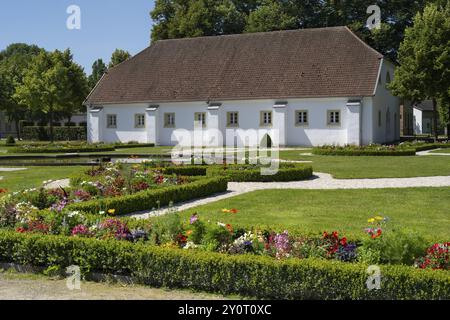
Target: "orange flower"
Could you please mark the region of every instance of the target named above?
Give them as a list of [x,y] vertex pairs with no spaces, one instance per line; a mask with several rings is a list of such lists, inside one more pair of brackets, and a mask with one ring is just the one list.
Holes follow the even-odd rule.
[[194,232],[192,230],[188,230],[186,233],[187,236],[189,236]]
[[228,225],[227,223],[226,228],[231,234],[233,231],[233,229],[231,225],[229,223]]
[[230,213],[234,214],[238,213],[238,210],[234,208],[230,210]]

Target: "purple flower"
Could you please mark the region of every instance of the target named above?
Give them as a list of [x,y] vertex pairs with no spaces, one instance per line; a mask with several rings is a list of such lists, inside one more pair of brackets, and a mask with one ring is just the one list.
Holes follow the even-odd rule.
[[192,225],[199,219],[197,214],[195,214],[191,216],[190,220],[190,224]]

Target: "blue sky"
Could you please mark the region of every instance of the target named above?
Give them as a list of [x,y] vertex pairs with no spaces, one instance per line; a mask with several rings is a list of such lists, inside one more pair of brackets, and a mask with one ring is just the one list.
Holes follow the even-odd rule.
[[[152,22],[149,14],[154,6],[154,0],[133,0],[129,1],[123,0],[0,0],[0,50],[4,49],[11,43],[20,42],[35,44],[48,50],[63,49],[70,48],[74,56],[75,61],[84,67],[88,75],[91,71],[91,65],[96,59],[101,58],[107,63],[113,51],[117,48],[128,50],[133,55],[141,51],[149,45]],[[69,15],[65,12],[70,5],[78,5],[81,10],[81,30],[67,30],[66,22]]]

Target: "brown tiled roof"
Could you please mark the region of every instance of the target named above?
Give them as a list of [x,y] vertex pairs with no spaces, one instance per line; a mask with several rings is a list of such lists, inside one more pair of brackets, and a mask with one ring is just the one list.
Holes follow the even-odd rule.
[[179,39],[158,41],[131,59],[108,71],[87,99],[86,104],[130,103],[135,102],[216,101],[240,99],[272,99],[318,97],[349,97],[372,96],[376,85],[382,55],[364,43],[346,27],[334,27],[332,28],[309,29],[236,35]]

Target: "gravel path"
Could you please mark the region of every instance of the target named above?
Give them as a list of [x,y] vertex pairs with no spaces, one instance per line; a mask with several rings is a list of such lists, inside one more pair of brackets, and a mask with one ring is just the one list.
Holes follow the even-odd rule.
[[418,152],[415,154],[418,156],[450,156],[450,153],[433,153],[433,151],[441,150],[443,149],[432,149],[434,150],[430,150]]
[[334,179],[330,174],[320,173],[315,173],[313,178],[305,181],[285,182],[260,183],[256,182],[238,183],[233,182],[228,184],[228,193],[220,194],[201,199],[195,200],[179,204],[169,208],[139,212],[129,215],[136,218],[143,219],[154,216],[158,216],[166,214],[171,211],[182,211],[239,195],[259,190],[278,189],[313,189],[317,190],[336,189],[372,189],[395,188],[426,187],[450,187],[450,176],[421,177],[409,178],[395,178],[373,179]]
[[79,290],[69,290],[66,285],[66,280],[53,280],[42,276],[23,274],[10,274],[0,273],[0,300],[222,300],[227,299],[222,296],[203,293],[196,293],[185,290],[174,290],[156,289],[142,286],[87,282],[82,282]]
[[27,170],[27,168],[0,168],[0,172],[7,172],[22,171]]

